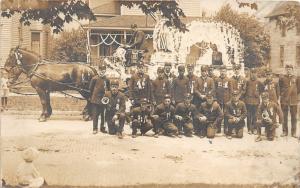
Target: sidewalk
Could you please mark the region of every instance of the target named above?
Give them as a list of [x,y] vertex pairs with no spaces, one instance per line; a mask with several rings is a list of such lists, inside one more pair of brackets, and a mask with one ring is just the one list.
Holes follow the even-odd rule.
[[[92,122],[86,122],[79,120],[53,120],[41,123],[34,119],[24,117],[20,119],[12,115],[3,115],[1,125],[1,159],[3,176],[7,183],[12,185],[16,184],[15,175],[16,167],[21,161],[20,151],[29,146],[36,147],[40,152],[39,158],[35,161],[35,165],[51,187],[64,186],[83,186],[88,187],[99,186],[106,187],[111,186],[116,187],[125,185],[129,187],[171,187],[170,184],[179,187],[199,187],[206,185],[213,188],[234,187],[263,187],[274,185],[300,185],[300,144],[298,140],[290,137],[278,138],[272,142],[265,140],[259,143],[254,142],[255,136],[246,134],[243,139],[235,139],[229,140],[222,136],[212,140],[195,137],[173,138],[162,136],[157,139],[153,138],[151,132],[146,136],[134,139],[130,137],[131,130],[127,124],[125,128],[125,138],[121,140],[112,135],[102,134],[92,135]],[[279,135],[280,130],[276,129]]]

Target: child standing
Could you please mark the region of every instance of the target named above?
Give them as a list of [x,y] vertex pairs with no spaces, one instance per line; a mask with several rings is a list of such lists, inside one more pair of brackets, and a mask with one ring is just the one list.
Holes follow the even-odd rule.
[[1,104],[1,111],[6,110],[7,110],[7,104],[9,92],[8,83],[7,73],[2,73],[2,76],[0,82],[0,88]]

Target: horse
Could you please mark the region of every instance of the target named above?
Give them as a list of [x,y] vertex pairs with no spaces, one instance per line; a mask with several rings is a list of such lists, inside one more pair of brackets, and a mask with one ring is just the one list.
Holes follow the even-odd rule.
[[84,64],[76,63],[64,63],[50,62],[40,61],[39,55],[27,50],[17,47],[12,49],[6,61],[4,66],[4,70],[8,73],[9,84],[13,85],[22,73],[25,73],[30,81],[31,85],[36,91],[39,96],[42,107],[42,112],[39,118],[40,122],[46,121],[52,114],[52,108],[50,102],[50,92],[55,91],[76,90],[81,94],[83,98],[87,100],[87,103],[83,111],[83,116],[85,120],[89,120],[89,108],[90,104],[89,100],[88,100],[90,96],[89,87],[90,82],[93,77],[98,74],[95,68]]

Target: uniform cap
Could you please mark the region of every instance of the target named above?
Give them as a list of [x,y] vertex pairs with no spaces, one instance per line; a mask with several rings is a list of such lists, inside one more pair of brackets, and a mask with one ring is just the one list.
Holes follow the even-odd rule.
[[237,90],[233,90],[232,95],[239,95],[239,91]]
[[171,66],[173,65],[169,62],[165,62],[164,66]]
[[189,93],[187,93],[184,95],[185,99],[190,99],[191,100],[192,99],[192,95]]
[[139,62],[137,65],[138,68],[144,67],[144,63],[143,62]]
[[164,94],[164,99],[170,99],[171,97],[171,95],[167,94],[165,96]]
[[250,72],[252,73],[256,73],[258,71],[254,68],[251,68]]
[[208,66],[206,65],[202,65],[201,68],[202,73],[204,71],[208,71]]
[[119,86],[119,81],[115,79],[111,81],[110,84],[112,85]]
[[206,98],[214,98],[213,94],[211,93],[213,92],[209,92],[206,94]]
[[272,74],[272,70],[269,68],[268,69],[267,68],[265,72],[267,75]]
[[226,69],[226,66],[225,65],[221,65],[220,68],[220,70]]
[[183,71],[185,70],[185,67],[182,65],[179,65],[178,68],[179,72],[180,70]]
[[137,28],[137,24],[131,24],[131,28]]
[[194,64],[192,63],[188,63],[187,66],[187,68],[194,68]]

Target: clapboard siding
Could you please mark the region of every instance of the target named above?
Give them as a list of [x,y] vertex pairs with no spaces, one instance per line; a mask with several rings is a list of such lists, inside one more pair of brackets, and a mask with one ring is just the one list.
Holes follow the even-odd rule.
[[11,27],[10,27],[12,20],[7,18],[4,18],[0,16],[0,42],[1,40],[0,47],[1,47],[0,54],[0,66],[3,67],[6,60],[10,51],[11,45]]

